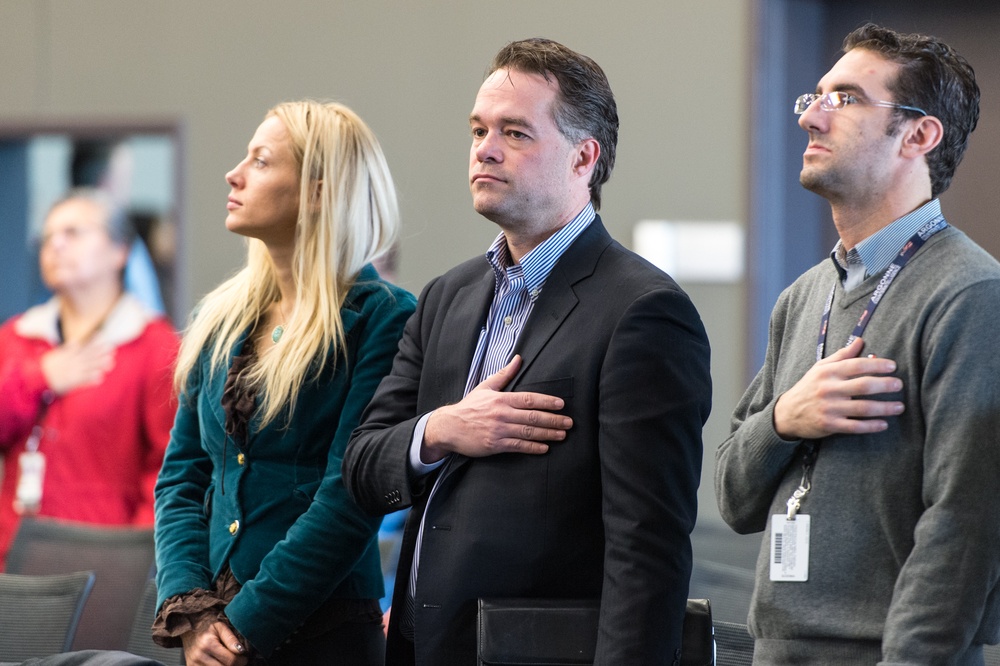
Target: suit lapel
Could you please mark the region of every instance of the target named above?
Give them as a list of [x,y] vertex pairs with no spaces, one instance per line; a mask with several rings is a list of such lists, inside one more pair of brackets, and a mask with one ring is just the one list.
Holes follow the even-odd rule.
[[450,303],[442,303],[441,307],[446,308],[440,328],[439,349],[440,362],[447,371],[440,374],[445,380],[442,386],[447,401],[454,401],[462,398],[473,358],[480,331],[485,322],[494,293],[495,279],[492,269],[487,265],[487,269],[478,280],[471,282],[457,290]]
[[206,395],[214,396],[209,404],[212,413],[219,425],[220,429],[224,431],[226,418],[221,399],[233,358],[240,354],[251,330],[247,330],[238,338],[236,343],[229,353],[224,367],[216,368],[214,372],[210,372],[210,351],[204,352],[202,370],[203,376],[211,378],[205,389]]
[[603,252],[612,241],[598,216],[561,256],[546,280],[540,295],[524,328],[516,343],[514,353],[522,355],[522,364],[518,373],[510,384],[508,390],[515,388],[523,376],[537,359],[547,343],[579,303],[573,286],[592,275]]
[[[440,393],[431,402],[437,405],[455,402],[462,398],[481,329],[485,323],[494,294],[496,277],[487,263],[487,269],[480,278],[459,288],[449,303],[441,303],[440,307],[445,309],[441,322],[436,366],[443,371],[435,374],[441,377],[441,382],[437,389]],[[463,466],[469,459],[463,456],[454,456],[451,461],[440,471],[450,477],[452,473]]]
[[[226,414],[222,404],[222,397],[232,364],[234,358],[242,353],[246,343],[253,330],[251,326],[238,339],[230,351],[224,366],[211,373],[211,379],[204,389],[205,395],[211,396],[208,406],[220,432],[225,433],[226,429]],[[247,450],[258,434],[258,430],[260,414],[255,411],[248,429],[248,441],[242,444]],[[205,352],[202,368],[203,376],[208,377],[210,365],[208,359],[211,352]],[[229,439],[228,435],[223,435],[227,440],[227,444]],[[259,405],[259,399],[255,400]]]
[[[522,365],[515,377],[504,390],[508,391],[515,390],[525,374],[539,356],[547,343],[578,304],[578,299],[573,289],[574,285],[592,275],[602,254],[613,241],[598,216],[562,255],[546,280],[543,289],[515,346],[514,354],[522,354]],[[467,297],[469,304],[478,303],[479,325],[475,330],[477,334],[485,319],[493,294],[494,279],[491,271],[487,280],[477,285],[474,300],[471,293]],[[459,478],[458,472],[472,460],[463,456],[455,456],[448,465],[446,483],[452,483]],[[460,340],[465,341],[459,332],[468,331],[470,321],[468,313],[463,321],[456,321],[452,327]],[[465,382],[474,351],[474,344],[463,358],[465,371],[460,381]],[[458,390],[464,390],[464,384]]]

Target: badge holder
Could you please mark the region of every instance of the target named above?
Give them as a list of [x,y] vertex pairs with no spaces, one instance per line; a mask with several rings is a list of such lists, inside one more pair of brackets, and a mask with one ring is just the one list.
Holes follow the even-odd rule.
[[787,501],[788,513],[771,515],[770,561],[770,580],[778,582],[803,582],[808,580],[810,530],[812,517],[807,514],[798,514],[802,500],[811,488],[810,478],[812,465],[807,463],[799,486]]
[[19,455],[19,477],[13,503],[13,507],[18,514],[23,515],[36,514],[40,508],[45,468],[45,458],[43,453],[38,450],[43,429],[41,424],[37,423],[33,428],[26,443],[26,450]]

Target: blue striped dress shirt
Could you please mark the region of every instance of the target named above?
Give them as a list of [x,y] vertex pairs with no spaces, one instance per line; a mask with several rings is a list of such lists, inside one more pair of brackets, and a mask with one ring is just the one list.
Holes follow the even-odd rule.
[[[831,254],[845,287],[848,291],[862,282],[865,278],[882,273],[899,253],[907,241],[926,223],[942,214],[939,199],[933,199],[921,207],[897,220],[863,240],[850,250],[846,250],[839,239]],[[862,265],[864,270],[860,271]]]
[[523,256],[519,263],[512,263],[504,233],[499,234],[487,252],[486,257],[495,273],[495,293],[486,324],[481,330],[465,390],[466,394],[487,377],[501,370],[512,359],[514,346],[553,267],[563,253],[596,217],[592,204],[588,205],[567,225]]

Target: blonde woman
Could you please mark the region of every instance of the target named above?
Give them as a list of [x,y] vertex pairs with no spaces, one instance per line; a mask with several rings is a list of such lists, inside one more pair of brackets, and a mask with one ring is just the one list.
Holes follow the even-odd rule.
[[183,646],[187,664],[381,664],[384,647],[378,598],[384,593],[376,537],[379,521],[364,514],[347,495],[340,472],[344,446],[381,378],[389,371],[405,321],[414,309],[414,297],[382,280],[369,262],[389,249],[397,231],[398,213],[393,183],[378,141],[360,118],[344,106],[305,101],[281,104],[270,110],[249,143],[247,155],[228,175],[227,229],[248,238],[248,265],[204,298],[182,343],[175,378],[180,404],[156,492],[158,614],[153,637],[163,645]]

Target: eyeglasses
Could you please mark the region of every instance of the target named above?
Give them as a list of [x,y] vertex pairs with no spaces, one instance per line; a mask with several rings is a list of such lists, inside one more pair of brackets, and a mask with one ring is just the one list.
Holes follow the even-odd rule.
[[893,108],[910,111],[926,116],[927,112],[920,108],[884,101],[875,101],[865,102],[846,92],[835,91],[824,94],[803,94],[796,99],[792,111],[797,115],[803,114],[814,102],[819,101],[820,109],[824,111],[835,111],[840,110],[851,104],[859,104],[889,108]]

